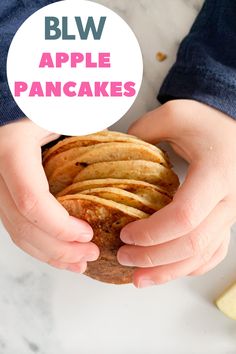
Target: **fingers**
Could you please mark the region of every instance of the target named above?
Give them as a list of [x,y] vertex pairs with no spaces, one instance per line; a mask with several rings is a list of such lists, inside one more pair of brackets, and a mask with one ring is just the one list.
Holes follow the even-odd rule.
[[[155,144],[163,140],[169,140],[170,136],[175,132],[176,128],[173,126],[174,122],[170,122],[169,117],[171,114],[169,107],[171,110],[171,104],[166,104],[159,107],[159,108],[149,112],[132,124],[128,131],[128,133],[136,136],[144,140]],[[176,111],[175,114],[176,116]]]
[[[18,238],[13,236],[13,239],[14,243],[18,245],[23,251],[39,261],[46,263],[56,268],[63,270],[68,270],[74,272],[80,273],[84,273],[87,267],[87,262],[81,260],[78,264],[78,262],[74,264],[69,263],[65,263],[61,261],[57,260],[52,259],[54,258],[49,259],[47,253],[41,251],[35,247],[30,243],[22,239],[20,243],[16,241],[17,239]],[[1,211],[1,218],[4,225],[7,230],[12,233],[14,232],[11,225],[7,219]]]
[[85,272],[87,267],[87,263],[78,263],[76,264],[72,264],[68,266],[67,270],[77,273],[83,273]]
[[[3,179],[20,214],[43,231],[52,237],[62,240],[69,241],[89,242],[93,236],[93,231],[90,225],[69,215],[67,211],[63,208],[49,192],[48,185],[41,161],[41,149],[35,145],[29,146],[23,143],[18,150],[14,151],[14,155],[10,151],[10,155],[5,155],[1,160],[1,172]],[[2,194],[0,198],[3,199]]]
[[[15,244],[21,248],[28,249],[30,248],[26,245],[28,244],[35,249],[40,252],[38,253],[43,255],[43,260],[48,263],[52,263],[54,261],[62,263],[73,263],[80,262],[93,261],[97,259],[99,254],[98,248],[95,244],[91,243],[81,244],[77,242],[66,242],[53,239],[31,224],[24,224],[24,221],[21,221],[20,228],[16,225],[15,226],[9,223],[5,216],[4,224],[11,235],[13,240]],[[39,260],[39,255],[37,257]]]
[[221,262],[223,261],[227,254],[229,246],[230,240],[230,235],[229,235],[218,249],[213,256],[210,261],[188,275],[194,276],[198,276],[204,274],[208,272],[214,268]]
[[81,261],[78,263],[73,264],[69,263],[64,263],[60,261],[52,259],[49,260],[45,254],[34,247],[29,243],[23,240],[22,241],[20,246],[23,251],[39,261],[46,263],[55,268],[57,268],[61,270],[66,270],[79,273],[84,273],[86,270],[87,266],[87,262],[83,261]]
[[127,266],[146,267],[152,267],[169,264],[181,261],[188,258],[197,258],[201,259],[203,256],[203,261],[210,258],[223,241],[222,236],[218,231],[230,226],[233,217],[231,216],[226,202],[221,202],[200,226],[188,234],[177,239],[158,245],[148,247],[132,246],[126,245],[120,248],[117,256],[120,263]]
[[215,178],[213,172],[207,170],[206,166],[200,166],[192,167],[189,171],[184,183],[175,195],[173,202],[146,219],[141,220],[128,224],[121,232],[121,238],[124,243],[146,246],[167,242],[182,236],[192,231],[204,220],[224,196],[224,190],[222,184],[218,183],[219,179]]
[[177,262],[194,256],[194,251],[192,246],[191,241],[188,236],[186,236],[170,242],[169,242],[156,246],[147,247],[133,246],[124,246],[119,249],[117,256],[118,260],[121,264],[126,266],[147,267],[152,267]]
[[[29,250],[30,255],[33,251],[35,257],[44,261],[51,264],[54,261],[62,263],[72,263],[92,261],[97,260],[99,253],[98,247],[92,243],[66,242],[52,238],[25,219],[14,206],[14,203],[9,193],[2,183],[1,185],[1,197],[3,196],[4,203],[0,204],[5,206],[4,212],[1,207],[1,214],[4,218],[4,222],[8,231],[11,235],[14,242],[21,248],[25,250]],[[37,250],[37,255],[35,250]],[[29,244],[31,248],[30,250]]]
[[63,241],[55,240],[36,228],[33,227],[28,229],[26,234],[22,236],[18,234],[13,234],[14,242],[21,248],[22,243],[27,242],[47,256],[47,264],[51,261],[58,261],[61,263],[75,263],[80,262],[95,261],[98,257],[99,253],[98,249],[96,245],[92,243],[86,243],[86,244],[75,242],[67,242]]
[[[148,113],[132,124],[128,132],[133,135],[137,136],[142,139],[155,144],[163,140],[172,142],[183,138],[185,136],[193,137],[193,132],[198,134],[199,126],[199,121],[202,127],[203,121],[203,117],[207,115],[208,120],[212,123],[211,127],[214,126],[216,118],[216,114],[220,113],[216,120],[222,119],[222,113],[217,111],[206,105],[192,100],[173,100],[168,102],[154,110]],[[209,127],[209,123],[202,129],[201,134]]]
[[[203,253],[202,257],[198,257],[190,258],[186,260],[171,264],[152,268],[141,269],[135,270],[134,277],[133,281],[135,286],[139,288],[143,288],[149,286],[161,284],[186,276],[193,272],[197,268],[201,265],[203,267],[204,265],[209,263],[210,259],[208,259],[209,251],[205,256]],[[211,252],[214,254],[218,251],[212,246]],[[220,244],[219,248],[222,246]],[[221,260],[219,258],[219,263]]]

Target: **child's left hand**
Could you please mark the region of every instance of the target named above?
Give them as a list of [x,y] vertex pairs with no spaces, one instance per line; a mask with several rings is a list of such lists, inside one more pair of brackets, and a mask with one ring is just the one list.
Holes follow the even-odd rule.
[[148,218],[127,225],[121,232],[121,238],[126,245],[121,248],[118,253],[118,259],[121,264],[138,267],[134,274],[134,284],[138,287],[160,284],[187,275],[197,275],[205,273],[222,261],[227,253],[230,237],[230,228],[236,219],[236,122],[225,114],[199,102],[188,100],[176,100],[167,103],[154,111],[149,113],[133,125],[129,132],[149,142],[156,143],[162,140],[169,141],[176,152],[184,158],[190,164],[187,176],[183,184],[177,192],[172,202],[164,208]]

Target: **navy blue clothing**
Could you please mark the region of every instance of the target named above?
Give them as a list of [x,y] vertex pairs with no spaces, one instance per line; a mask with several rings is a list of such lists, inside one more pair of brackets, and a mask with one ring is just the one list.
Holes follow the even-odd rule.
[[164,81],[157,98],[162,104],[172,99],[193,99],[207,104],[223,112],[236,119],[236,0],[207,0],[191,29],[190,32],[181,44],[177,56],[177,60]]
[[[206,0],[202,9],[188,35],[181,44],[178,53],[176,62],[167,76],[158,94],[158,98],[161,103],[167,102],[168,100],[181,98],[198,100],[222,111],[236,119],[236,0]],[[7,53],[12,39],[17,30],[27,17],[43,6],[56,1],[57,0],[5,0],[0,2],[0,126],[20,118],[24,115],[15,102],[11,94],[7,83],[6,72],[6,65]]]
[[17,105],[12,96],[7,82],[6,67],[7,55],[10,44],[16,32],[21,25],[28,17],[39,9],[51,3],[56,2],[56,0],[52,1],[53,0],[0,0],[0,125],[2,125],[23,117],[24,115],[23,113]]

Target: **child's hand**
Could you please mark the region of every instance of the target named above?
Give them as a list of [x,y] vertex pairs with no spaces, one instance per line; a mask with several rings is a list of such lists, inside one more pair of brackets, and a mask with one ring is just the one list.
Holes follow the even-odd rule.
[[205,273],[217,265],[226,255],[230,239],[230,228],[236,220],[236,122],[224,114],[206,105],[190,100],[175,100],[167,103],[154,111],[149,113],[131,127],[130,133],[153,143],[163,140],[169,141],[176,152],[189,162],[190,166],[184,183],[175,195],[173,202],[147,219],[135,222],[126,226],[121,233],[121,239],[128,244],[119,249],[118,258],[121,264],[139,267],[135,272],[134,279],[135,285],[141,287],[157,284],[188,275],[197,275]]
[[93,232],[90,226],[85,222],[72,217],[68,213],[56,200],[49,192],[48,185],[42,165],[41,156],[41,146],[58,137],[38,127],[32,122],[27,119],[23,119],[17,122],[9,124],[0,128],[0,216],[14,243],[32,256],[55,267],[80,272],[84,272],[86,268],[86,262],[96,260],[99,254],[99,250],[95,244],[89,242],[93,236]]

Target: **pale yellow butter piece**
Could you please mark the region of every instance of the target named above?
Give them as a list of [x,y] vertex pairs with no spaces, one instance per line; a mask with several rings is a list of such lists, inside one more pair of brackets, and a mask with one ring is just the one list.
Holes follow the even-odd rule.
[[229,288],[216,300],[216,304],[220,311],[221,311],[227,316],[232,319],[236,320],[236,283]]

